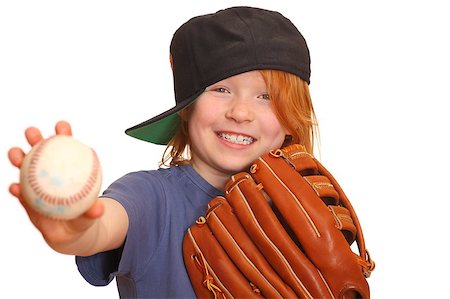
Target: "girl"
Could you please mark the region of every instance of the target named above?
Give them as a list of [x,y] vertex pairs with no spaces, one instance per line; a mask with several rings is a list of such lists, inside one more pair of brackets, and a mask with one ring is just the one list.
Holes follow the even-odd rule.
[[[223,195],[223,188],[230,175],[245,170],[259,156],[272,149],[292,143],[304,144],[310,153],[313,147],[315,117],[308,90],[310,71],[310,59],[305,40],[293,24],[279,13],[251,7],[232,7],[213,14],[196,17],[183,24],[174,34],[170,49],[175,91],[176,107],[125,131],[131,136],[158,144],[167,144],[166,154],[160,163],[170,167],[127,174],[113,183],[84,215],[71,221],[57,221],[41,216],[26,206],[21,197],[20,183],[12,184],[9,191],[22,202],[32,222],[42,233],[49,246],[61,253],[75,255],[79,271],[88,282],[94,285],[106,285],[115,277],[121,298],[157,298],[195,297],[183,263],[181,244],[185,231],[205,209],[208,202],[217,195]],[[9,160],[19,168],[25,155],[19,147],[9,150]],[[38,128],[30,128],[25,131],[28,142],[33,146],[43,138]],[[72,135],[70,125],[63,121],[56,124],[56,134]]]

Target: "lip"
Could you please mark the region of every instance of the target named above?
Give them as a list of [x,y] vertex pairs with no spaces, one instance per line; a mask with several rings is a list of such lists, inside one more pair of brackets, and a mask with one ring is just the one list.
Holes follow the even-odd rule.
[[257,140],[256,138],[250,135],[241,132],[227,131],[215,131],[215,133],[220,142],[230,147],[242,149],[240,148],[246,148],[250,146],[256,142]]

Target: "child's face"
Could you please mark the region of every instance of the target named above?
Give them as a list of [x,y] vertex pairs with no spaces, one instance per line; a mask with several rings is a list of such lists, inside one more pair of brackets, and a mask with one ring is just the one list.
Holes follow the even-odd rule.
[[272,109],[267,93],[267,88],[261,74],[256,70],[231,77],[210,86],[203,92],[195,102],[188,121],[188,125],[192,155],[192,164],[197,171],[207,179],[209,175],[219,176],[224,175],[228,176],[245,169],[257,158],[268,151],[281,146],[288,132],[281,126]]

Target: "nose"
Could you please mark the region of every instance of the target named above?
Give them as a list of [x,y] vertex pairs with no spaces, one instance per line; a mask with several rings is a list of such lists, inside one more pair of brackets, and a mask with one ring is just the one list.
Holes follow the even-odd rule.
[[231,101],[226,113],[226,117],[235,121],[239,123],[252,121],[254,118],[254,110],[249,101],[246,99],[242,97],[234,97],[232,101]]

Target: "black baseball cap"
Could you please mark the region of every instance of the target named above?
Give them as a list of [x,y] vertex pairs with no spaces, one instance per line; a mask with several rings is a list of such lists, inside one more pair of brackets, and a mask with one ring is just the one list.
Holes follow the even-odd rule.
[[281,70],[297,75],[309,84],[310,80],[310,55],[305,39],[291,21],[278,12],[252,7],[232,7],[214,13],[195,17],[186,22],[174,33],[170,47],[171,62],[173,73],[176,106],[144,122],[127,129],[126,134],[139,139],[157,144],[167,144],[175,134],[180,123],[178,112],[193,103],[198,96],[210,85],[232,76],[249,71],[266,69]]

